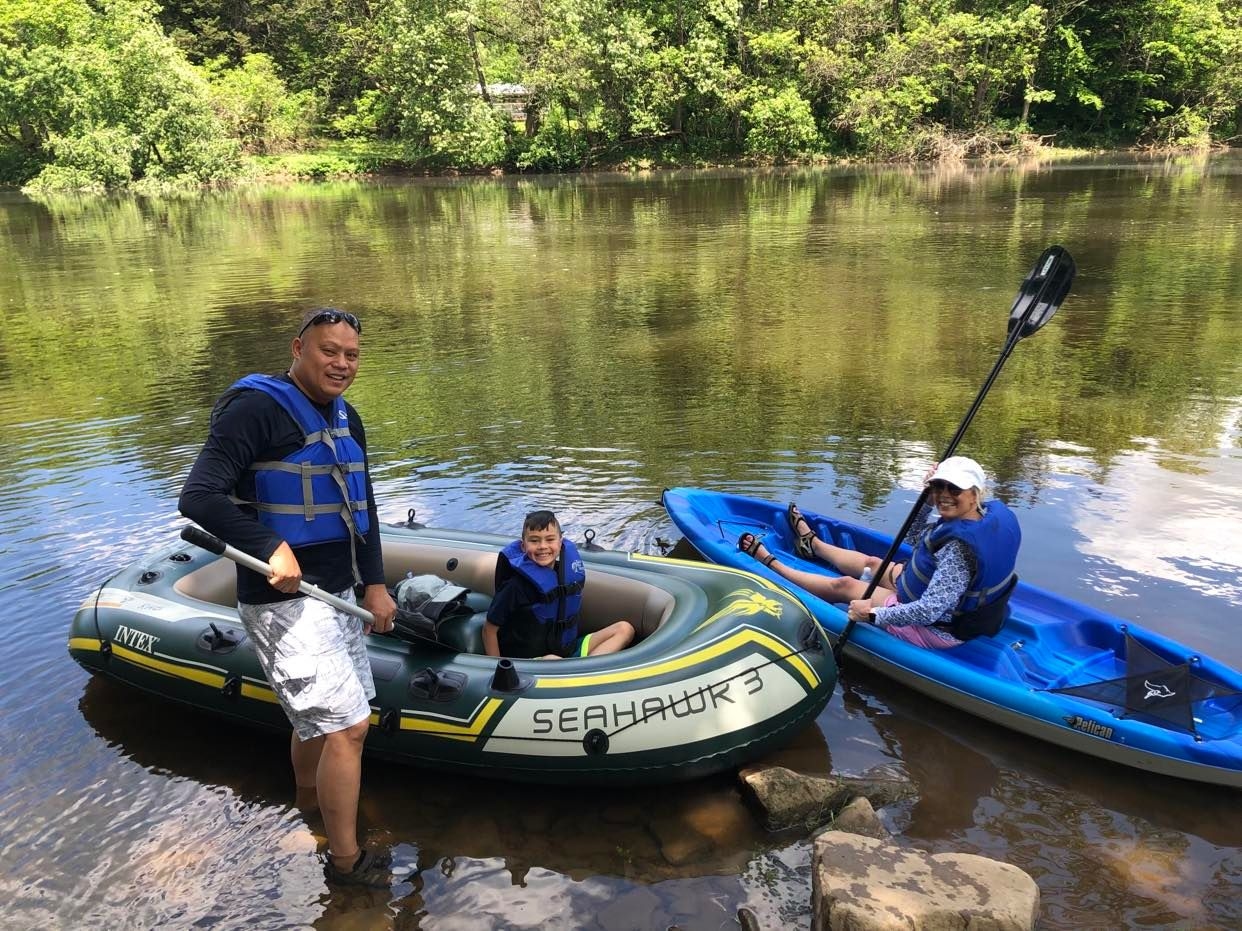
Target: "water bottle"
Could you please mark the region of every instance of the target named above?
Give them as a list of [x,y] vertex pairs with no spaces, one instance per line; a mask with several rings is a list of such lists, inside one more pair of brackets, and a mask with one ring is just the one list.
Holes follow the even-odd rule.
[[873,572],[870,566],[866,566],[860,574],[859,580],[864,583],[869,583],[873,577]]

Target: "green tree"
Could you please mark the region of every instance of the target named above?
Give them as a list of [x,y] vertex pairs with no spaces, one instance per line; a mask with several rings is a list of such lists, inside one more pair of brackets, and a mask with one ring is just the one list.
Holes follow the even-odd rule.
[[1088,4],[1064,2],[1052,8],[1061,41],[1043,63],[1045,85],[1056,90],[1055,106],[1048,109],[1044,129],[1064,128],[1111,142],[1144,141],[1157,144],[1198,145],[1233,137],[1238,133],[1242,78],[1238,63],[1242,49],[1242,7],[1237,0],[1113,0]]
[[33,182],[35,188],[111,187],[144,178],[198,182],[226,179],[237,169],[237,148],[211,110],[207,84],[164,35],[153,18],[153,6],[140,0],[117,0],[97,10],[84,0],[11,0],[0,12],[0,135],[43,168]]
[[292,95],[277,73],[272,58],[262,52],[244,56],[241,66],[233,68],[224,67],[222,58],[205,67],[211,83],[211,100],[215,111],[231,135],[238,140],[246,151],[254,153],[276,152],[295,147],[309,138],[315,120],[313,96],[307,90]]
[[240,0],[166,0],[158,16],[165,29],[193,63],[203,64],[221,59],[234,66],[241,65],[248,54],[263,53],[272,59],[276,73],[293,92],[307,91],[316,96],[318,109],[329,116],[348,111],[359,96],[375,86],[369,69],[381,37],[375,24],[389,0],[265,0],[262,4]]

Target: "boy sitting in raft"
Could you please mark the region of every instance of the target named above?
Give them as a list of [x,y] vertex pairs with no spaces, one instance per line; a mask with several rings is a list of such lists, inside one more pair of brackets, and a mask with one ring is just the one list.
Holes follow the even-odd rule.
[[482,633],[486,654],[497,657],[555,659],[614,653],[631,644],[635,634],[634,626],[623,619],[601,630],[579,637],[578,618],[586,571],[574,542],[564,539],[558,520],[551,510],[536,510],[525,517],[521,538],[507,545],[498,557],[495,592]]

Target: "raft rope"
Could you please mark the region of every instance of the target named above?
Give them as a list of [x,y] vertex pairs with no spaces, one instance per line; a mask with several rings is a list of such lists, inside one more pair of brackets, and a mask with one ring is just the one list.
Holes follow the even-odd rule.
[[[653,711],[605,735],[609,739],[658,715],[663,715],[671,711],[679,704],[683,702],[689,705],[690,700],[733,680],[755,673],[761,669],[784,661],[814,649],[809,646],[766,661],[714,682],[706,684],[695,691],[660,707],[657,711]],[[564,738],[533,736],[507,736],[505,740],[582,744],[582,738]]]
[[92,609],[92,615],[94,624],[101,647],[105,645],[105,640],[102,630],[99,614],[99,604],[103,591],[106,586],[115,576],[108,576],[96,589]]

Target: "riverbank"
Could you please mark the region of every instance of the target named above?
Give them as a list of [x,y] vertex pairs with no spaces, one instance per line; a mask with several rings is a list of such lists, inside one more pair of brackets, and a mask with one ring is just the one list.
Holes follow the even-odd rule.
[[984,144],[975,139],[943,143],[935,158],[890,160],[825,155],[778,159],[748,156],[728,159],[711,159],[688,155],[676,157],[666,153],[638,153],[619,159],[595,161],[576,170],[552,172],[493,167],[476,168],[431,167],[407,155],[406,147],[398,142],[371,140],[319,140],[298,151],[244,156],[237,177],[225,181],[199,182],[183,178],[144,178],[113,189],[95,183],[63,190],[48,190],[30,186],[8,185],[32,196],[131,194],[153,196],[309,182],[427,177],[521,177],[551,174],[564,175],[729,169],[758,171],[776,168],[830,168],[868,166],[877,168],[918,167],[952,164],[1010,165],[1021,163],[1045,164],[1115,154],[1128,158],[1165,155],[1206,155],[1211,149],[1171,150],[1159,154],[1149,150],[1078,147],[1056,147],[1031,138],[1012,145]]

